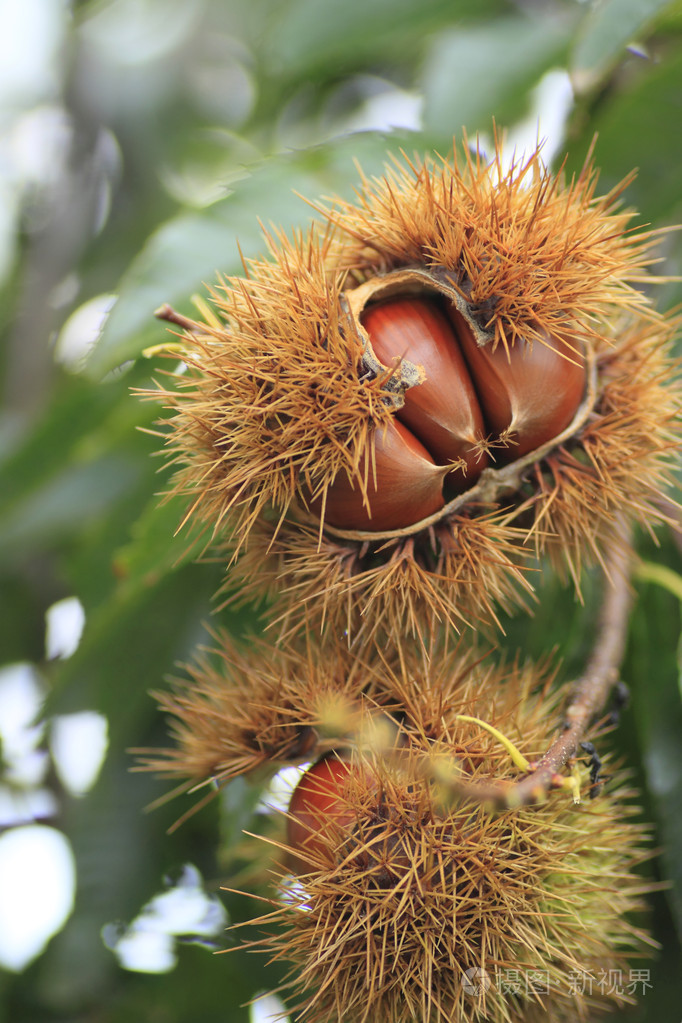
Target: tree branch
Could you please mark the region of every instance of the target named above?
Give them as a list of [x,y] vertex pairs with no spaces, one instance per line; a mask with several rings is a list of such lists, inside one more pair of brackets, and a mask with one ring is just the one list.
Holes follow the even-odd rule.
[[156,318],[173,324],[179,326],[190,333],[197,333],[199,329],[199,324],[190,318],[180,313],[166,302],[153,313]]
[[633,596],[629,583],[631,566],[630,529],[623,521],[619,521],[610,540],[604,562],[606,585],[593,652],[584,673],[574,685],[566,711],[563,729],[539,761],[531,765],[531,772],[517,782],[495,782],[474,785],[454,783],[452,787],[462,794],[508,807],[523,805],[541,801],[552,788],[566,786],[566,776],[560,773],[569,760],[574,757],[592,722],[605,706],[612,688],[618,680],[626,642],[628,625]]

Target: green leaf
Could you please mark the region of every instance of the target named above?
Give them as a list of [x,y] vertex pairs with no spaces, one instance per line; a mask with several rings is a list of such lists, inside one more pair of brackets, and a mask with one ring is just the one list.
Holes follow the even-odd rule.
[[505,5],[496,0],[371,0],[347,0],[342,4],[331,4],[326,0],[295,0],[281,6],[270,23],[270,30],[266,38],[267,71],[305,77],[313,73],[318,77],[333,74],[338,77],[340,61],[344,70],[371,61],[374,65],[383,58],[409,60],[429,34],[459,19],[483,19],[504,10]]
[[263,162],[237,183],[228,197],[215,203],[201,214],[183,215],[168,222],[153,234],[120,283],[118,300],[110,314],[99,341],[91,353],[87,370],[97,378],[126,360],[136,358],[146,347],[163,342],[168,336],[167,329],[153,318],[154,311],[166,301],[187,314],[192,314],[191,296],[214,281],[218,272],[225,275],[238,274],[242,270],[240,250],[247,256],[264,255],[265,246],[259,222],[282,224],[287,228],[308,224],[313,217],[311,208],[296,192],[315,198],[330,190],[341,190],[348,194],[358,179],[353,160],[358,159],[369,174],[378,172],[387,158],[387,148],[399,149],[405,137],[396,133],[388,143],[384,135],[365,133],[298,153],[285,155]]
[[638,564],[635,571],[635,578],[641,581],[654,583],[662,587],[682,601],[682,576],[665,565],[658,564],[651,562],[645,561]]
[[676,129],[682,117],[682,44],[679,37],[671,41],[666,57],[658,63],[644,62],[625,81],[625,86],[600,98],[594,116],[586,125],[584,135],[571,146],[570,160],[566,170],[570,173],[581,165],[585,151],[596,133],[597,139],[595,158],[600,171],[599,192],[606,193],[635,167],[638,174],[625,195],[626,202],[639,210],[645,223],[676,224],[682,215],[682,198],[679,169],[682,164],[682,134]]
[[680,631],[680,604],[678,598],[659,585],[642,583],[638,591],[639,598],[631,624],[631,641],[623,676],[631,687],[633,715],[642,751],[643,765],[648,788],[652,797],[663,842],[662,856],[667,876],[674,883],[666,895],[678,928],[678,934],[682,934],[682,862],[677,852],[682,846],[682,748],[679,743],[682,732],[682,702],[679,684],[679,664],[676,659],[676,647]]
[[[179,964],[172,973],[159,976],[131,975],[106,1023],[148,1023],[154,1019],[162,1023],[184,1023],[195,1020],[204,1023],[248,1023],[251,1014],[247,1003],[267,984],[264,978],[265,959],[242,952],[216,956],[201,948],[180,948]],[[159,1014],[163,1005],[163,1016]]]
[[41,485],[47,478],[68,465],[74,458],[74,453],[87,448],[92,452],[94,436],[105,433],[110,447],[111,439],[107,427],[102,428],[128,388],[110,382],[94,389],[90,381],[61,374],[56,381],[54,396],[28,433],[13,437],[8,430],[0,443],[0,465],[3,476],[3,484],[0,490],[0,514],[5,513],[11,505]]
[[138,718],[148,718],[155,712],[147,691],[161,686],[180,658],[187,658],[193,645],[206,635],[201,623],[210,616],[212,594],[218,586],[217,573],[204,566],[190,565],[175,573],[165,576],[154,585],[121,586],[106,604],[96,609],[86,607],[86,624],[81,645],[70,659],[57,667],[52,692],[48,702],[50,711],[62,713],[91,708],[107,716],[114,735],[112,743],[124,741],[132,735]]
[[621,54],[628,44],[636,42],[639,35],[645,34],[662,10],[675,6],[668,0],[607,0],[593,4],[582,24],[572,56],[571,71],[577,78],[580,88],[597,82]]
[[423,77],[425,100],[425,130],[430,137],[446,138],[464,126],[470,131],[480,127],[490,128],[492,117],[501,119],[510,108],[510,102],[516,100],[516,114],[521,100],[543,72],[560,61],[570,38],[572,21],[569,17],[552,17],[536,16],[532,18],[516,18],[498,19],[484,26],[458,27],[436,37],[427,59]]
[[81,540],[95,523],[105,518],[114,507],[119,508],[144,481],[150,470],[148,459],[150,441],[135,427],[148,421],[153,413],[131,399],[128,384],[141,382],[139,378],[128,377],[95,386],[84,378],[61,375],[56,378],[56,395],[29,433],[6,443],[2,467],[3,483],[0,489],[0,560],[13,565],[28,554],[32,556],[66,541]]
[[153,585],[159,578],[178,569],[201,554],[205,546],[207,537],[191,536],[186,529],[179,528],[186,510],[186,499],[176,497],[163,501],[155,495],[131,528],[131,540],[115,554],[114,563],[116,574],[129,585]]
[[504,648],[508,656],[517,652],[523,656],[535,660],[541,660],[552,654],[552,662],[560,666],[559,680],[576,679],[582,672],[589,657],[596,618],[602,597],[603,583],[599,571],[586,571],[581,580],[581,595],[577,596],[572,582],[561,581],[548,562],[531,569],[530,579],[535,589],[535,599],[528,599],[528,614],[517,613],[510,616],[502,616],[501,620],[505,635]]
[[262,796],[262,786],[257,785],[253,780],[242,777],[233,778],[221,791],[220,798],[221,845],[227,852],[243,839],[243,830],[253,830],[252,823],[256,808]]
[[2,610],[0,617],[0,656],[3,663],[7,662],[27,660],[38,662],[43,659],[45,648],[44,601],[33,580],[26,578],[20,571],[0,574],[0,606]]
[[90,522],[100,516],[135,485],[141,477],[141,467],[137,461],[122,454],[112,454],[84,464],[69,466],[19,503],[0,518],[0,558],[12,563],[18,557],[54,543],[66,536],[77,534]]
[[[213,598],[223,579],[223,565],[186,564],[164,575],[152,573],[122,580],[108,601],[99,608],[86,607],[86,624],[80,647],[70,659],[56,666],[48,707],[49,713],[65,713],[85,709],[95,709],[109,718],[111,731],[122,741],[131,735],[138,719],[148,720],[155,712],[147,693],[162,686],[169,675],[178,673],[178,663],[188,660],[197,644],[208,642],[207,624],[212,616]],[[238,635],[255,631],[256,619],[254,610],[227,608],[214,623]]]

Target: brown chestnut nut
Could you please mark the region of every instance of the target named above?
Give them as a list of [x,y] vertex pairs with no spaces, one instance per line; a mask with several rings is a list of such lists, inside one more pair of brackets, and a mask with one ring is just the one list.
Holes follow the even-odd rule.
[[[338,528],[362,530],[385,531],[407,527],[431,515],[444,506],[443,479],[449,470],[447,466],[437,466],[423,446],[402,423],[393,418],[386,427],[377,429],[374,435],[374,461],[369,454],[360,471],[366,476],[367,503],[363,498],[363,492],[358,480],[351,480],[345,471],[339,472],[327,490],[324,508],[325,521]],[[322,498],[311,502],[311,507],[317,514],[322,514]]]
[[496,457],[503,462],[512,461],[540,447],[557,436],[570,425],[584,397],[587,380],[587,372],[583,346],[577,341],[568,342],[559,336],[545,335],[546,344],[537,339],[531,343],[518,338],[508,348],[499,342],[494,350],[489,346],[479,346],[466,320],[453,305],[448,311],[475,383],[488,428],[493,436],[509,441]]
[[312,869],[313,862],[325,854],[328,849],[332,829],[344,829],[354,822],[354,814],[344,797],[344,792],[354,769],[351,764],[334,753],[329,753],[319,760],[304,773],[293,792],[288,809],[287,828],[287,841],[290,848],[294,868],[300,873]]
[[409,428],[439,464],[459,463],[448,478],[448,489],[459,493],[472,486],[489,459],[479,446],[485,435],[485,426],[475,389],[452,327],[438,300],[419,297],[395,298],[366,307],[360,319],[369,336],[375,355],[386,367],[392,367],[397,359],[404,358],[424,369],[425,381],[406,390],[404,406],[397,413],[397,418]]

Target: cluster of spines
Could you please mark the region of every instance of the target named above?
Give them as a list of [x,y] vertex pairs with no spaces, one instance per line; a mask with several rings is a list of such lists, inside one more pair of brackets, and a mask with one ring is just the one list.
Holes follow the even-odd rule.
[[497,148],[492,164],[465,148],[463,169],[455,146],[452,161],[395,159],[382,179],[364,179],[353,203],[336,200],[330,207],[315,206],[349,240],[343,251],[341,267],[360,279],[400,266],[421,264],[457,270],[465,296],[479,312],[484,327],[495,331],[495,343],[512,344],[518,336],[543,342],[543,336],[579,324],[586,337],[597,340],[603,335],[601,326],[617,309],[651,317],[651,306],[643,293],[632,285],[652,280],[648,268],[657,261],[651,254],[657,233],[630,229],[634,213],[622,208],[622,195],[633,175],[626,178],[604,196],[595,195],[598,176],[589,156],[579,176],[566,183],[562,173],[550,174],[538,149],[522,162],[503,168],[501,149]]
[[274,602],[271,626],[287,637],[300,631],[303,621],[310,630],[336,637],[346,634],[358,645],[413,642],[427,644],[434,630],[446,623],[457,631],[491,622],[499,624],[498,613],[531,603],[533,585],[523,569],[533,552],[522,547],[528,531],[510,524],[510,515],[504,511],[475,517],[455,516],[418,537],[404,537],[361,544],[325,533],[320,536],[315,526],[286,521],[279,525],[262,520],[257,527],[256,540],[234,565],[225,586],[228,599],[258,598],[271,593]]
[[[173,719],[174,748],[144,754],[143,767],[184,781],[185,789],[299,763],[340,748],[356,767],[344,796],[357,824],[345,837],[330,824],[325,855],[264,919],[282,928],[258,947],[295,963],[289,979],[307,1019],[365,1023],[489,1019],[496,1023],[581,1019],[608,1001],[567,992],[570,970],[617,969],[627,951],[641,952],[646,938],[625,917],[640,906],[641,886],[632,872],[643,857],[643,829],[630,821],[625,788],[574,810],[562,791],[540,806],[493,812],[449,786],[441,764],[475,782],[480,778],[512,783],[517,773],[490,735],[470,722],[482,718],[538,756],[547,745],[556,703],[535,669],[487,670],[433,646],[444,626],[482,625],[527,599],[532,589],[523,562],[545,551],[580,584],[583,561],[597,559],[618,515],[647,524],[661,514],[655,500],[668,481],[680,410],[666,349],[678,322],[658,316],[636,287],[652,262],[652,233],[629,231],[630,214],[620,208],[622,185],[600,198],[590,162],[570,184],[546,171],[538,154],[504,171],[499,151],[492,168],[467,152],[463,171],[445,161],[396,161],[382,180],[364,181],[355,202],[316,206],[326,223],[304,236],[267,235],[269,257],[245,263],[245,277],[220,281],[204,323],[191,323],[182,342],[189,373],[162,393],[175,414],[167,444],[178,470],[174,485],[234,567],[227,585],[244,597],[275,593],[275,617],[291,646],[242,654],[221,639],[217,663],[209,656],[188,669],[193,683],[159,698]],[[343,469],[363,487],[363,458],[373,435],[394,414],[393,371],[377,372],[348,313],[343,295],[375,277],[415,265],[443,271],[493,344],[545,343],[567,330],[594,354],[598,397],[575,434],[522,474],[515,508],[500,500],[463,507],[415,535],[346,537],[309,513],[313,503]],[[467,994],[461,976],[484,964],[549,973],[548,998]],[[321,648],[296,645],[303,623],[326,637]],[[379,744],[367,722],[388,721],[394,747]],[[301,853],[274,840],[281,859]],[[400,868],[394,876],[377,852]]]
[[[632,793],[613,776],[607,793],[576,808],[565,792],[555,793],[540,805],[495,810],[464,794],[461,786],[489,780],[513,786],[520,773],[490,728],[500,730],[531,761],[545,750],[556,724],[558,697],[551,670],[528,664],[501,668],[458,650],[442,649],[360,664],[342,644],[324,663],[300,650],[283,651],[281,659],[268,647],[242,652],[224,635],[190,670],[191,680],[159,698],[176,720],[174,748],[147,754],[145,767],[200,786],[209,778],[222,783],[241,774],[253,776],[336,752],[351,764],[343,798],[354,824],[343,829],[322,820],[313,852],[289,847],[280,833],[270,831],[270,871],[280,863],[282,894],[272,899],[261,921],[272,933],[250,946],[294,966],[282,983],[296,1010],[312,1021],[347,1020],[363,1023],[488,1019],[500,1023],[541,1020],[549,1011],[556,1020],[584,1019],[589,1011],[629,1001],[626,995],[584,997],[571,987],[571,978],[623,969],[625,955],[646,953],[646,937],[627,917],[640,908],[646,886],[636,874],[637,863],[646,858],[646,829],[633,821]],[[543,990],[518,998],[498,991],[499,974],[510,970],[544,978]],[[482,966],[494,986],[472,994],[462,979]],[[291,861],[303,876],[292,886]]]
[[180,466],[173,490],[190,498],[193,517],[207,524],[214,536],[226,531],[227,514],[241,545],[262,512],[270,507],[283,516],[302,484],[314,495],[343,468],[356,473],[371,427],[389,420],[390,411],[384,400],[381,379],[362,377],[362,345],[344,323],[344,311],[339,299],[343,278],[328,269],[330,237],[313,229],[308,239],[270,238],[271,258],[246,264],[247,277],[224,280],[212,291],[216,313],[207,310],[210,323],[196,323],[183,342],[183,357],[189,371],[169,389],[152,392],[176,410],[172,433],[167,437],[172,463]]
[[[635,287],[652,261],[653,234],[628,230],[631,214],[619,209],[621,188],[595,198],[596,176],[589,163],[571,184],[545,170],[537,152],[525,163],[503,171],[499,154],[492,168],[468,153],[463,171],[444,161],[396,162],[383,180],[365,181],[355,203],[337,201],[322,211],[327,223],[289,240],[282,234],[267,235],[268,257],[245,262],[245,277],[222,280],[213,293],[214,309],[185,333],[183,355],[189,370],[159,394],[175,412],[165,436],[172,464],[178,468],[171,490],[190,499],[186,518],[208,532],[207,545],[225,551],[230,566],[245,553],[226,585],[247,594],[277,593],[273,618],[295,632],[310,615],[322,629],[396,642],[401,633],[419,636],[434,619],[455,627],[499,625],[497,611],[526,605],[532,582],[528,555],[549,553],[561,572],[567,568],[578,586],[583,563],[598,561],[616,516],[624,514],[647,526],[661,516],[659,497],[670,478],[671,452],[679,439],[679,399],[666,349],[679,321],[658,316]],[[568,441],[525,473],[526,501],[500,494],[490,505],[477,501],[445,516],[439,526],[407,536],[356,540],[323,525],[326,488],[344,470],[364,489],[373,433],[391,420],[394,410],[390,381],[397,369],[368,372],[363,343],[341,297],[364,280],[412,264],[445,268],[495,343],[513,344],[517,333],[544,344],[555,330],[567,330],[590,346],[596,357],[599,393],[593,412]],[[321,502],[322,518],[308,513],[316,497]]]
[[[624,789],[612,791],[608,800],[574,809],[561,795],[541,807],[528,807],[496,815],[465,804],[447,811],[434,805],[421,773],[418,785],[392,780],[384,759],[380,803],[360,787],[348,789],[348,801],[357,822],[354,835],[343,843],[331,832],[328,847],[339,849],[336,861],[311,860],[298,888],[288,889],[284,903],[275,902],[263,922],[283,928],[255,945],[275,960],[295,963],[282,986],[306,1020],[410,1023],[419,1020],[488,1020],[497,1023],[585,1019],[589,1012],[632,1001],[626,994],[579,993],[580,977],[622,972],[625,956],[646,951],[646,936],[626,919],[641,907],[644,886],[632,871],[646,853],[632,850],[645,836],[627,817]],[[500,976],[513,973],[523,978],[520,998],[499,989]],[[471,993],[464,980],[482,968],[492,987]],[[543,980],[536,993],[525,984],[533,975]],[[608,851],[605,857],[593,851],[596,845]]]

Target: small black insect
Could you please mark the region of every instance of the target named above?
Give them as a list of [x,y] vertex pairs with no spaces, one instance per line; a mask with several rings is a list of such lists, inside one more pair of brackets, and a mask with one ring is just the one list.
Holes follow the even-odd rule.
[[628,706],[630,695],[629,687],[623,682],[619,680],[614,689],[612,698],[611,711],[608,720],[608,724],[615,726],[619,724],[621,712]]
[[594,744],[590,742],[581,742],[580,745],[583,750],[590,758],[586,763],[590,768],[590,779],[591,783],[590,794],[590,799],[594,799],[601,794],[606,776],[602,775],[602,761],[596,751]]

